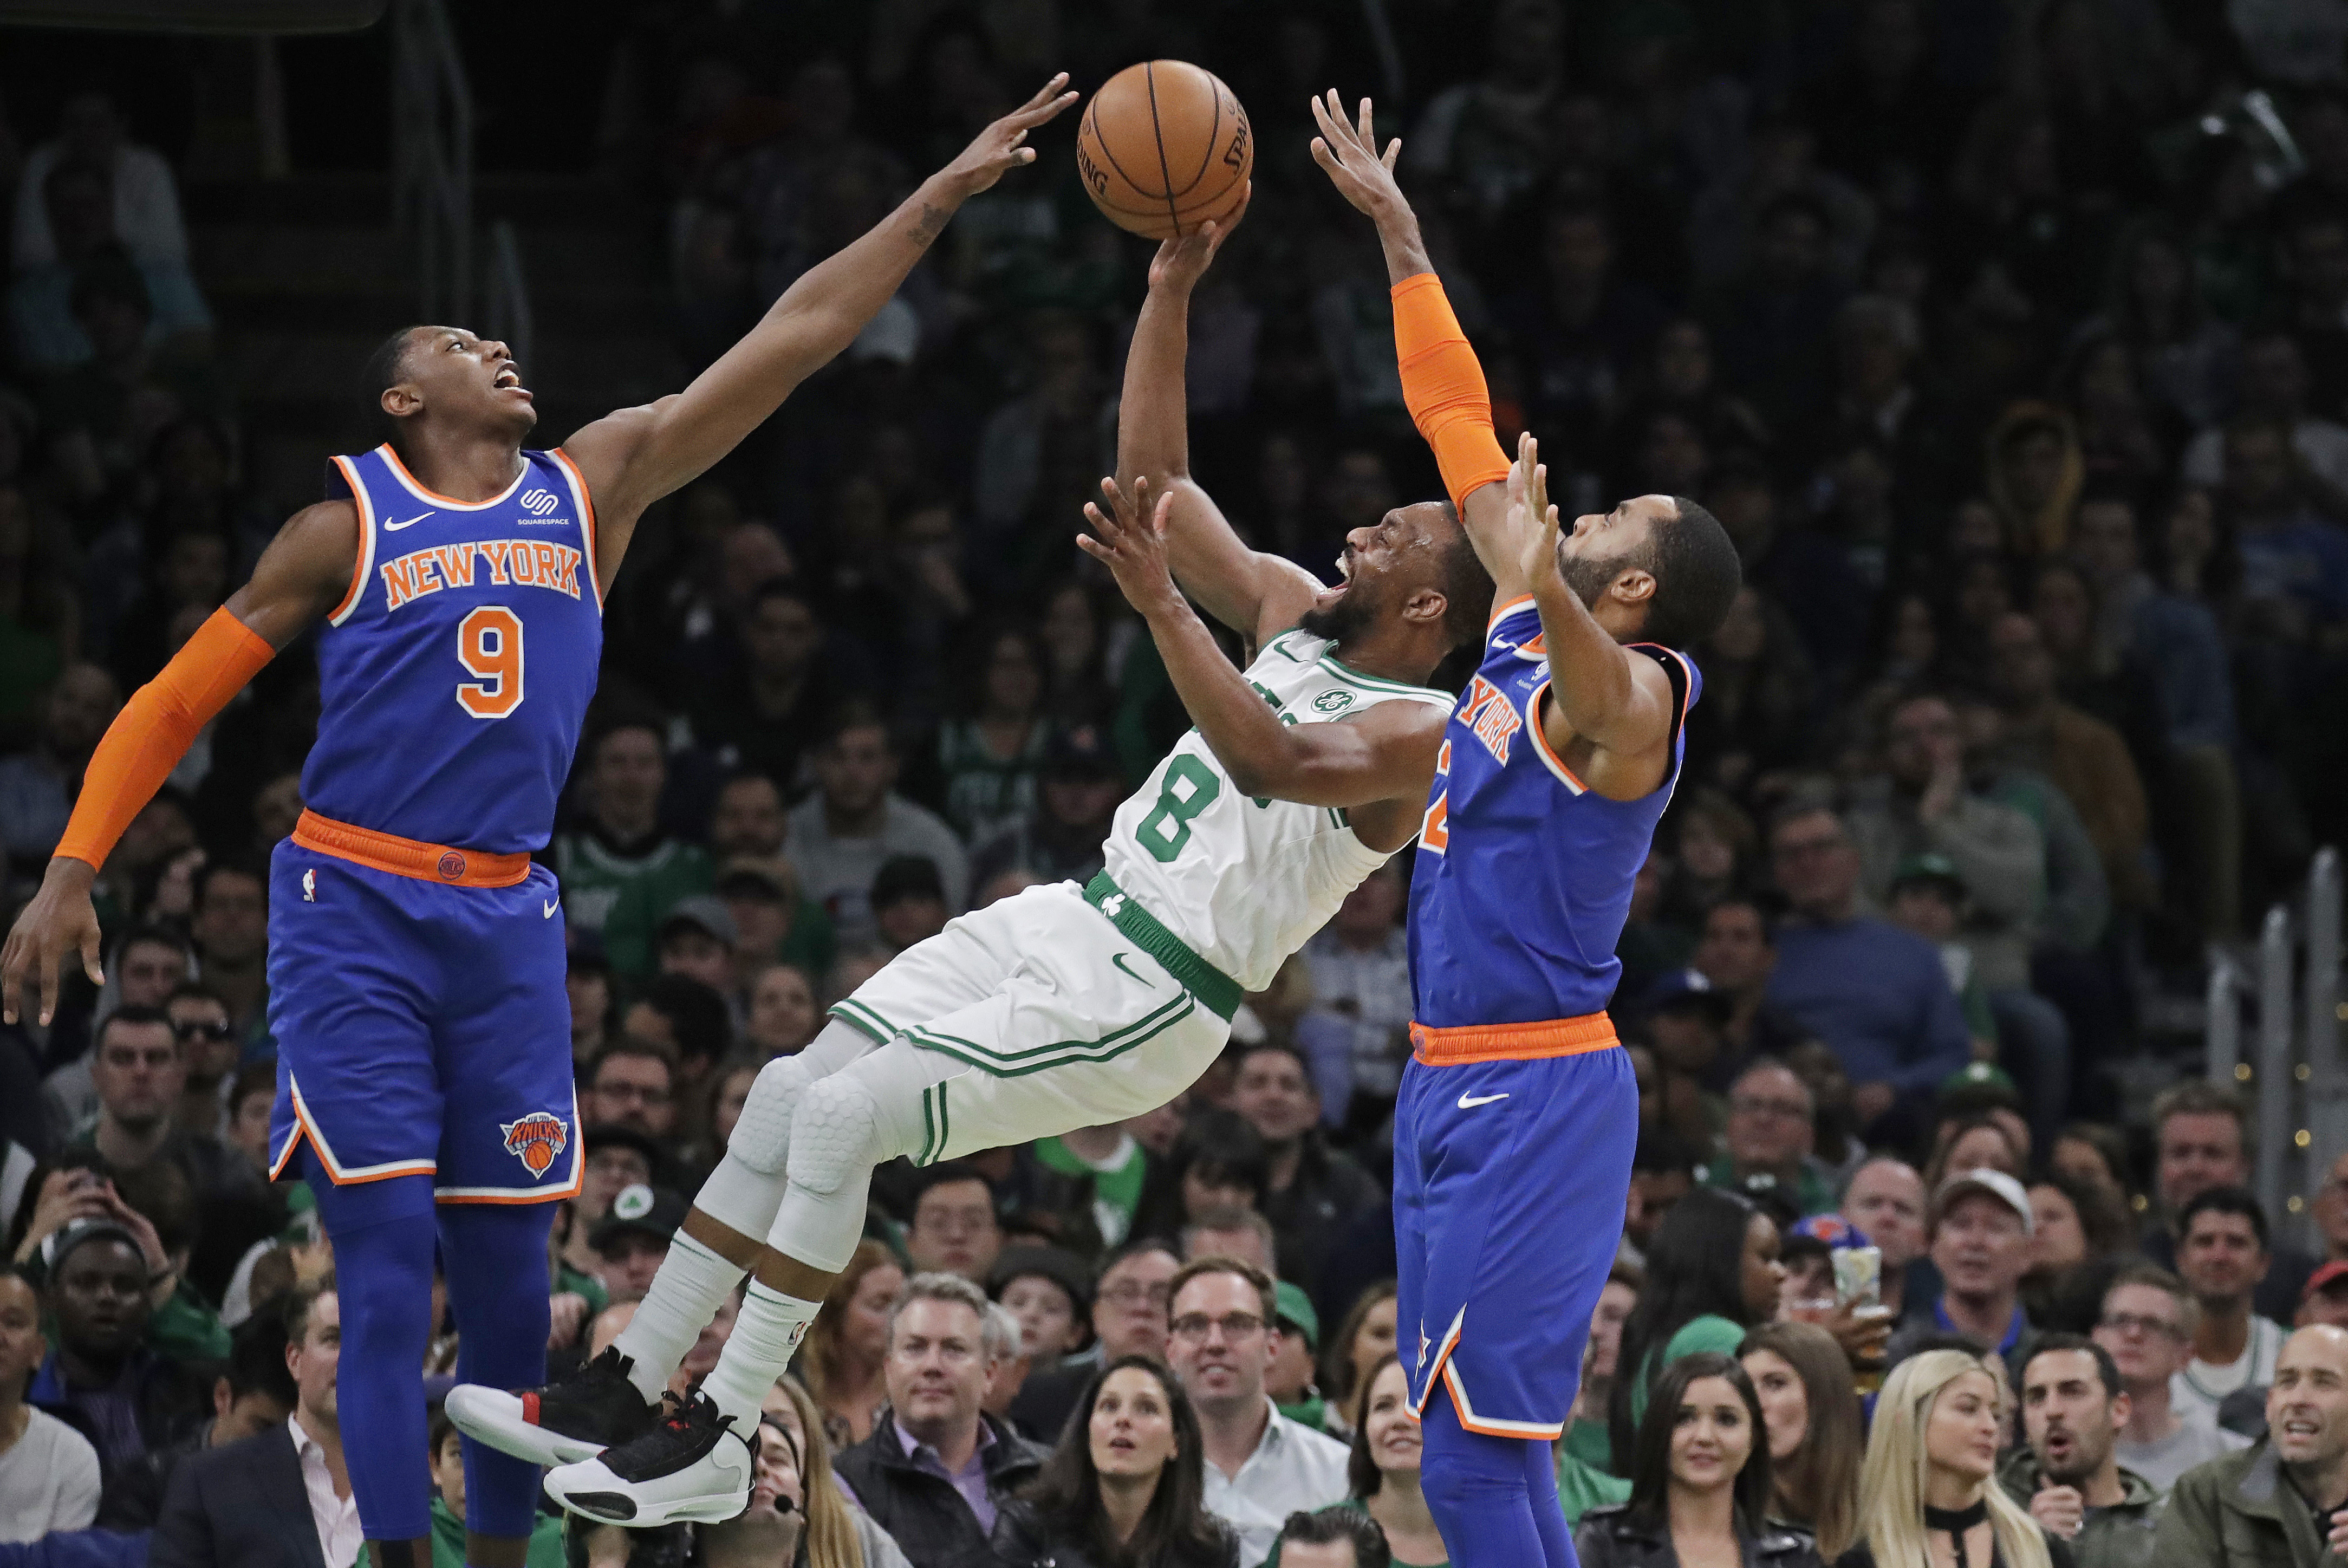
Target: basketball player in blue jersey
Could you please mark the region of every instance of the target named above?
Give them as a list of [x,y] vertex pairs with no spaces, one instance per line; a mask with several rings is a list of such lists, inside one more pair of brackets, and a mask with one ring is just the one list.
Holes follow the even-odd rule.
[[1403,391],[1497,590],[1481,664],[1450,716],[1413,869],[1409,938],[1416,1022],[1395,1127],[1399,1336],[1424,1432],[1424,1489],[1456,1568],[1568,1568],[1576,1559],[1556,1493],[1550,1446],[1571,1411],[1590,1319],[1617,1249],[1638,1119],[1635,1081],[1604,1010],[1621,973],[1614,954],[1639,869],[1680,771],[1685,716],[1701,681],[1684,652],[1715,629],[1740,585],[1739,558],[1715,519],[1685,498],[1643,495],[1561,529],[1529,435],[1512,468],[1496,441],[1483,376],[1433,273],[1416,220],[1391,172],[1399,142],[1378,153],[1368,101],[1349,125],[1334,93],[1316,104],[1315,159],[1351,203],[1375,220],[1389,266]]
[[[335,1255],[344,1343],[338,1392],[352,1491],[378,1568],[428,1568],[430,1555],[423,1367],[437,1242],[460,1333],[459,1376],[504,1385],[541,1380],[549,1326],[548,1205],[579,1191],[582,1160],[572,1082],[559,887],[530,856],[547,843],[598,669],[602,604],[644,509],[718,461],[876,315],[962,202],[1035,156],[1025,138],[1075,100],[1063,76],[982,134],[876,228],[803,275],[750,333],[681,393],[591,423],[556,449],[525,449],[537,413],[506,346],[457,327],[415,326],[390,338],[369,366],[391,438],[373,452],[334,459],[329,499],[294,515],[224,608],[129,703],[95,753],[65,838],[0,956],[0,1003],[13,1024],[29,981],[46,1025],[67,954],[102,984],[90,886],[107,854],[201,729],[273,655],[317,626],[323,717],[302,780],[305,811],[272,861],[268,976],[280,1063],[273,1173],[299,1171],[313,1186]],[[472,1568],[516,1568],[524,1562],[540,1483],[536,1467],[467,1441],[468,1560]]]

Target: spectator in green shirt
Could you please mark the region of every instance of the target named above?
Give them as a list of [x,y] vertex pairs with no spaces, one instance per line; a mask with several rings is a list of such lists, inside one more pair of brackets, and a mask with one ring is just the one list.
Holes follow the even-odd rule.
[[[435,1418],[430,1431],[430,1471],[436,1491],[429,1508],[432,1529],[432,1568],[466,1568],[465,1480],[459,1435],[445,1416]],[[560,1517],[541,1511],[534,1520],[524,1561],[527,1568],[562,1568],[566,1562],[563,1523]]]
[[642,719],[623,719],[610,726],[585,748],[585,776],[579,793],[581,810],[572,828],[555,836],[551,858],[562,888],[565,916],[572,934],[597,936],[615,972],[624,978],[642,976],[652,970],[654,927],[681,899],[710,891],[713,867],[706,852],[663,831],[657,816],[666,778],[664,738],[659,727]]

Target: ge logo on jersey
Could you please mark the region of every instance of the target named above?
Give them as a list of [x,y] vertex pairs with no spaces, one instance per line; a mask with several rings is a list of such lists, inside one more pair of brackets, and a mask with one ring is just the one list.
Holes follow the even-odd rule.
[[523,510],[537,517],[545,518],[561,505],[558,496],[542,488],[535,488],[523,493],[519,501]]
[[1354,697],[1351,692],[1338,689],[1332,689],[1322,693],[1313,699],[1313,706],[1316,711],[1324,714],[1336,714],[1354,705]]

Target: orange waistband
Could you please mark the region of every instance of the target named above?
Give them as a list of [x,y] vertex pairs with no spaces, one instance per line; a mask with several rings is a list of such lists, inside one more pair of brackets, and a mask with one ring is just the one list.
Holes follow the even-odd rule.
[[1416,1060],[1430,1067],[1477,1061],[1534,1059],[1593,1052],[1617,1046],[1618,1040],[1609,1014],[1601,1012],[1570,1018],[1521,1023],[1432,1027],[1415,1022],[1409,1027]]
[[489,888],[513,887],[528,876],[531,861],[528,853],[488,853],[420,842],[335,821],[304,809],[291,837],[295,843],[389,873],[451,885]]

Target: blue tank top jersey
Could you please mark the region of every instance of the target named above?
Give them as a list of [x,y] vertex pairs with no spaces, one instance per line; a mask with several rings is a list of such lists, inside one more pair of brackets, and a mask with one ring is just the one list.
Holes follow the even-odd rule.
[[598,673],[602,632],[592,504],[578,469],[560,451],[524,450],[521,472],[502,495],[474,504],[438,495],[417,483],[389,447],[332,460],[329,493],[351,495],[360,514],[361,545],[352,585],[318,637],[322,718],[301,779],[304,805],[325,818],[418,841],[495,853],[534,852],[546,845]]
[[1550,676],[1537,612],[1529,596],[1500,608],[1488,631],[1487,657],[1453,709],[1442,746],[1413,872],[1408,940],[1416,1021],[1431,1027],[1539,1022],[1596,1014],[1609,1004],[1622,969],[1614,952],[1656,822],[1668,804],[1682,766],[1685,714],[1701,690],[1700,676],[1684,655],[1652,644],[1633,645],[1663,665],[1679,699],[1666,776],[1654,790],[1636,799],[1618,802],[1585,787],[1547,747],[1536,715]]

